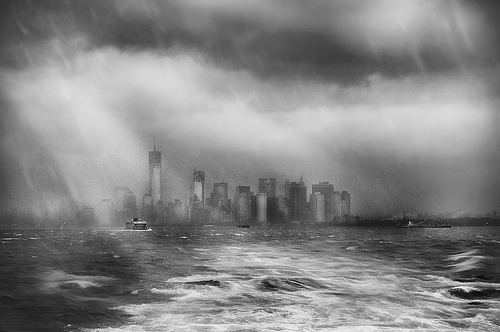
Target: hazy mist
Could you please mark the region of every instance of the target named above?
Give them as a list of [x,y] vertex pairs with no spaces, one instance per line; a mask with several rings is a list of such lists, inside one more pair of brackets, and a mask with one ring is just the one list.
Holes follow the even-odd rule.
[[162,151],[166,200],[185,199],[193,168],[206,171],[209,190],[213,182],[228,182],[230,187],[249,184],[256,191],[258,177],[276,176],[280,193],[285,179],[297,181],[302,175],[308,187],[314,182],[327,181],[351,193],[353,214],[390,213],[408,210],[439,212],[460,210],[480,213],[498,209],[500,193],[498,118],[498,7],[495,2],[442,1],[199,1],[84,1],[6,1],[1,5],[0,110],[1,132],[0,195],[4,212],[11,207],[54,215],[71,201],[93,206],[103,198],[111,198],[115,186],[127,185],[140,199],[147,190],[148,154],[156,135],[156,148]]

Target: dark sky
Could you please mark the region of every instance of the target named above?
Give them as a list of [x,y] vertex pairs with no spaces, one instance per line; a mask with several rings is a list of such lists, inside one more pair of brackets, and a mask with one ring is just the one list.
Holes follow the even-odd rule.
[[255,191],[258,177],[274,176],[282,187],[286,178],[296,182],[302,175],[308,185],[325,180],[351,193],[354,214],[395,213],[403,210],[441,212],[461,210],[479,214],[500,208],[499,89],[499,5],[494,1],[357,0],[327,1],[217,1],[213,0],[153,1],[2,1],[0,5],[0,113],[1,128],[0,198],[3,210],[14,207],[55,214],[72,200],[94,206],[100,199],[112,197],[114,186],[128,185],[140,200],[147,188],[148,156],[154,135],[163,154],[166,199],[185,198],[193,168],[206,171],[209,188],[214,182],[227,181],[231,187],[250,184]]

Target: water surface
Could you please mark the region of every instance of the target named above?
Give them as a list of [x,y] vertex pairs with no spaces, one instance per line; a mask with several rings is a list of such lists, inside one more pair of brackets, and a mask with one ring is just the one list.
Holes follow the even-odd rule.
[[2,231],[0,260],[1,330],[72,331],[398,331],[419,329],[425,331],[500,331],[500,227],[456,227],[449,229],[349,228],[277,228],[187,227],[159,229],[148,231],[102,230],[28,230]]

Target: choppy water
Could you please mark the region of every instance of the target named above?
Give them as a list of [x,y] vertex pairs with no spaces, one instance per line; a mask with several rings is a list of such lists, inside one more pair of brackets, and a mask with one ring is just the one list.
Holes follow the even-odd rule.
[[0,330],[7,331],[315,331],[400,331],[417,329],[421,331],[500,331],[500,228],[488,227],[437,229],[359,228],[335,228],[249,229],[205,227],[160,229],[151,231],[27,230],[1,232],[0,271]]

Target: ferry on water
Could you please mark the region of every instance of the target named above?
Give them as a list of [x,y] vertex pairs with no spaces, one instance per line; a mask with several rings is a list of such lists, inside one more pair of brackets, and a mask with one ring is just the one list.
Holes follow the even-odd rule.
[[134,217],[133,219],[126,222],[126,229],[135,230],[147,230],[147,226],[146,222],[141,219],[142,218]]

